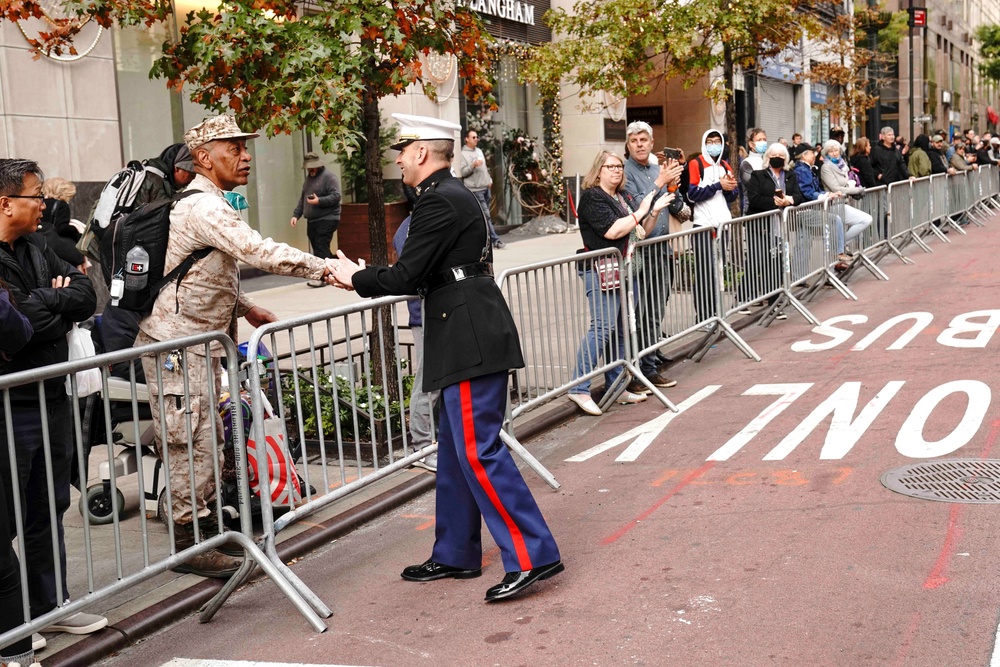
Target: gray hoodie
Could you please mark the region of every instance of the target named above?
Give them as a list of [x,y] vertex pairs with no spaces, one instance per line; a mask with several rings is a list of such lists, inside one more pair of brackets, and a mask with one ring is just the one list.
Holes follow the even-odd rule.
[[[307,176],[303,186],[301,194],[293,214],[296,218],[304,216],[309,222],[322,221],[339,221],[341,216],[341,202],[342,196],[337,177],[328,168],[322,167],[314,177]],[[311,194],[316,194],[319,199],[318,204],[314,205],[307,202],[306,197]]]

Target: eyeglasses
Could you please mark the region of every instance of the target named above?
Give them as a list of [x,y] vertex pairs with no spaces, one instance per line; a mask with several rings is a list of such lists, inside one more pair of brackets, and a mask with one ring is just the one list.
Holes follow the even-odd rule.
[[603,165],[603,168],[605,168],[611,171],[622,171],[624,168],[624,166],[619,164],[617,165]]
[[33,199],[41,201],[45,199],[44,195],[2,195],[8,198],[12,198]]

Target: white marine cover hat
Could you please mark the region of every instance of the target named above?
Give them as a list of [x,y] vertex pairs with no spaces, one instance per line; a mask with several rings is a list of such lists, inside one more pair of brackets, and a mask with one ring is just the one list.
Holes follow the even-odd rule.
[[428,140],[455,140],[457,132],[461,131],[461,126],[452,122],[430,117],[394,113],[390,115],[399,125],[400,133],[396,142],[390,146],[393,150],[398,150],[415,141]]

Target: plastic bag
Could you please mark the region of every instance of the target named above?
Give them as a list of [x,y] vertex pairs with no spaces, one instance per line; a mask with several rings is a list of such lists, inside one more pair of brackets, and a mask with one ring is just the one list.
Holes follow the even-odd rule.
[[[298,475],[290,454],[282,420],[275,413],[262,393],[258,396],[264,407],[263,427],[265,444],[265,453],[270,489],[270,499],[274,506],[293,506],[303,499]],[[262,497],[258,450],[260,445],[254,439],[255,429],[251,428],[247,436],[247,457],[250,487],[252,492]]]
[[[92,338],[92,334],[90,330],[80,327],[74,323],[73,327],[67,334],[67,340],[69,352],[69,362],[84,359],[96,356],[96,350]],[[85,397],[101,391],[102,383],[102,376],[99,367],[76,372],[77,397]],[[67,394],[72,396],[72,385],[69,377],[67,377],[66,386]]]

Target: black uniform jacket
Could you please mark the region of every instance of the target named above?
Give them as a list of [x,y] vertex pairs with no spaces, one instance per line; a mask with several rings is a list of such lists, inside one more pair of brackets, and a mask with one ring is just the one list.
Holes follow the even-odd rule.
[[[491,276],[479,276],[451,283],[431,290],[424,297],[424,391],[431,391],[472,378],[523,366],[524,362],[515,325],[501,291]],[[492,249],[483,212],[476,197],[445,168],[434,173],[417,187],[418,198],[412,212],[409,233],[396,264],[389,267],[369,267],[355,274],[352,281],[360,296],[416,295],[432,277],[450,268],[483,261],[484,248],[487,262],[492,262]]]
[[[773,200],[775,195],[776,185],[768,169],[754,170],[746,187],[748,202],[747,215],[766,212],[778,209]],[[795,205],[803,204],[805,199],[798,186],[796,174],[789,169],[785,174],[785,194],[792,197]]]
[[[40,234],[30,234],[16,240],[13,245],[14,255],[5,249],[0,249],[0,277],[8,284],[17,309],[31,322],[33,334],[27,345],[3,366],[3,373],[9,373],[64,362],[68,359],[67,333],[75,322],[85,321],[96,310],[96,296],[90,279],[66,261],[59,258]],[[38,402],[38,391],[34,384],[11,390],[12,400]],[[65,379],[61,377],[45,381],[46,395],[50,398],[65,396]],[[70,277],[70,286],[61,288],[52,288],[52,279],[57,276]]]

